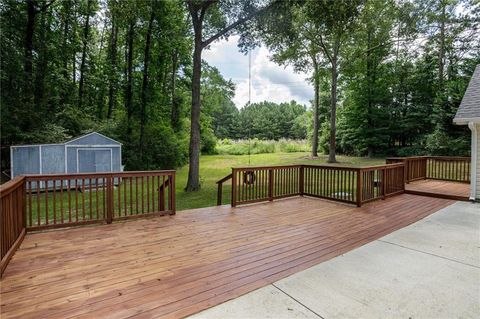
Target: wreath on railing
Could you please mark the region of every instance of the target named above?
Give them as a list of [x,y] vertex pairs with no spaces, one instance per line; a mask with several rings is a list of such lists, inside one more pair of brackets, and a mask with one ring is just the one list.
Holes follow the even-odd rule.
[[254,184],[256,177],[254,171],[245,171],[243,174],[243,180],[244,184],[250,185]]

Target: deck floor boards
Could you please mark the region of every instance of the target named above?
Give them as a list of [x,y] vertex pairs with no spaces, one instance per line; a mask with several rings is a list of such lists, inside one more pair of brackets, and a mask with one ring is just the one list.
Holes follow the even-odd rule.
[[405,189],[407,193],[419,195],[447,198],[457,200],[463,200],[465,201],[469,199],[470,188],[470,184],[466,183],[440,180],[426,179],[427,180],[422,180],[411,182],[405,185]]
[[235,208],[224,206],[184,211],[174,216],[152,218],[111,224],[59,230],[28,235],[8,266],[2,280],[1,295],[1,318],[177,318],[189,315],[236,297],[346,252],[414,222],[452,203],[451,200],[405,194],[370,203],[360,208],[324,200],[308,198],[294,198]]

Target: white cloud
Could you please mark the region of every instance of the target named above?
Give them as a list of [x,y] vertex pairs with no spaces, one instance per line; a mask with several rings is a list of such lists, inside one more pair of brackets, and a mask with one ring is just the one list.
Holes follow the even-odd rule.
[[[308,105],[313,96],[313,89],[306,80],[309,75],[295,73],[290,66],[284,67],[276,64],[269,59],[270,53],[266,48],[262,47],[252,51],[251,62],[252,79],[251,88],[251,102],[271,101],[277,103],[295,100],[300,103]],[[248,78],[248,56],[239,52],[237,45],[238,37],[234,36],[228,41],[224,40],[213,44],[210,48],[204,52],[203,57],[208,63],[217,67],[225,78],[231,79],[237,84],[234,102],[238,108],[243,107],[248,101],[248,93],[249,89]]]

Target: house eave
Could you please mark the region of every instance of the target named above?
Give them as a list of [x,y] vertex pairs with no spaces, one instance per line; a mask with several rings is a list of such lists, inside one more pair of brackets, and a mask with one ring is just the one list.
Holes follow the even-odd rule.
[[459,125],[467,125],[470,123],[480,123],[480,117],[474,117],[472,118],[455,118],[453,119],[453,123]]

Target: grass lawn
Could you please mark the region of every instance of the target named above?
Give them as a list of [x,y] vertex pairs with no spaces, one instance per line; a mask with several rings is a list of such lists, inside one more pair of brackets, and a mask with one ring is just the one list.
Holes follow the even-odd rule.
[[[177,170],[176,186],[177,210],[205,207],[216,205],[217,188],[216,181],[231,173],[231,167],[240,167],[249,166],[249,155],[203,155],[200,161],[200,168],[201,190],[197,192],[192,192],[188,193],[184,191],[188,176],[188,165]],[[315,159],[309,158],[309,153],[269,153],[265,154],[256,154],[250,156],[250,166],[269,165],[298,164],[326,164],[328,156],[321,156]],[[371,159],[369,158],[357,157],[337,156],[339,163],[334,165],[351,166],[367,166],[384,164],[386,159],[380,158]],[[229,181],[223,186],[223,204],[230,204],[231,187]]]

